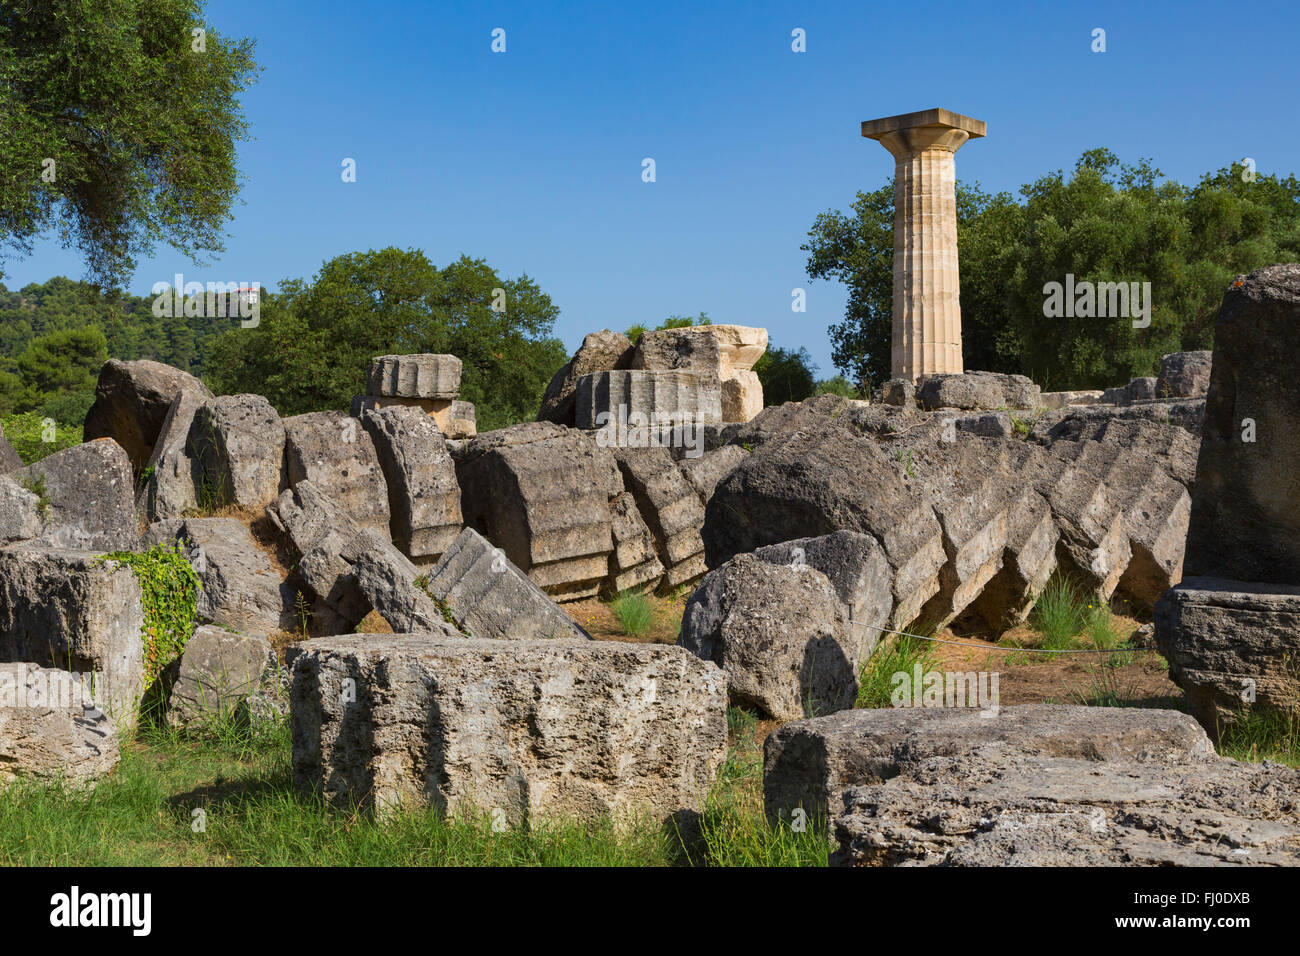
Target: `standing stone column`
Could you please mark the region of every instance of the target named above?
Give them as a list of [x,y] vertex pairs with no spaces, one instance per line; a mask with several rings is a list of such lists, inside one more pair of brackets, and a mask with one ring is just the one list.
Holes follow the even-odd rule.
[[896,158],[895,194],[891,376],[913,380],[934,373],[963,373],[956,222],[954,153],[969,139],[985,136],[985,122],[938,108],[862,122],[861,135],[878,141]]

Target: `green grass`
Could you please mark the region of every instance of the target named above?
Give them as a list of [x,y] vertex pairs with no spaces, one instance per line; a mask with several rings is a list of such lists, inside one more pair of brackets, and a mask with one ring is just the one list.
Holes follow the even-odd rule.
[[1257,709],[1244,710],[1235,720],[1222,729],[1217,748],[1222,756],[1245,761],[1271,760],[1294,767],[1300,767],[1300,718],[1282,712]]
[[858,696],[854,707],[862,709],[893,707],[891,697],[895,686],[894,675],[901,672],[907,674],[910,680],[916,664],[920,664],[922,673],[933,669],[936,659],[935,644],[905,635],[885,635],[874,652],[861,668]]
[[647,596],[636,592],[622,592],[610,601],[610,607],[625,633],[634,638],[642,637],[650,631],[654,624],[656,613],[655,603]]
[[1055,574],[1041,592],[1030,615],[1030,625],[1043,636],[1039,646],[1044,649],[1057,650],[1077,649],[1080,645],[1077,636],[1084,629],[1086,604],[1080,591],[1070,580]]
[[732,747],[700,819],[699,836],[686,839],[674,827],[632,822],[531,821],[529,827],[497,830],[488,814],[445,819],[433,811],[398,812],[379,820],[364,810],[334,810],[317,797],[299,794],[292,785],[288,722],[252,732],[232,721],[215,723],[199,735],[147,727],[125,746],[119,769],[90,792],[17,784],[0,793],[0,865],[50,866],[165,865],[288,866],[515,866],[826,865],[828,850],[824,827],[794,834],[787,826],[770,827],[763,816],[761,801],[761,747],[756,722],[737,711],[732,726]]

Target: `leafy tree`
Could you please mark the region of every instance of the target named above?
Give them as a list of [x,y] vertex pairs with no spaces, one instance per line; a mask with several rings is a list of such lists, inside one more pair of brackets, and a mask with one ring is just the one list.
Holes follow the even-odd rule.
[[818,395],[834,395],[852,399],[861,399],[862,395],[856,387],[846,378],[838,374],[832,377],[818,382],[814,393]]
[[464,364],[459,397],[475,404],[481,431],[531,419],[553,372],[568,359],[563,344],[550,335],[558,310],[529,276],[505,280],[483,261],[463,256],[440,271],[421,251],[390,248],[341,255],[326,262],[313,280],[286,279],[277,295],[264,294],[257,328],[233,328],[214,340],[207,361],[209,383],[220,393],[253,392],[265,395],[284,416],[317,410],[348,409],[352,397],[363,392],[371,359],[377,355],[430,352],[456,354]]
[[67,393],[92,391],[95,385],[99,371],[107,358],[105,336],[96,326],[51,332],[33,341],[18,359],[18,368],[25,387],[34,399]]
[[805,347],[796,351],[780,348],[770,347],[755,363],[753,368],[763,387],[765,405],[777,405],[787,402],[799,402],[813,395],[816,387],[815,371],[817,367],[812,361]]
[[58,229],[64,245],[79,248],[91,273],[104,285],[120,285],[139,257],[161,239],[192,258],[222,249],[221,236],[239,187],[234,146],[249,136],[237,95],[249,86],[256,71],[250,39],[229,40],[203,21],[202,0],[27,0],[0,5],[0,239],[22,255],[29,254],[34,240],[51,228]]
[[[1165,352],[1211,347],[1213,320],[1231,277],[1270,263],[1300,258],[1300,182],[1293,176],[1244,177],[1240,165],[1208,174],[1191,190],[1165,179],[1147,160],[1125,166],[1107,149],[1085,151],[1068,178],[1059,170],[1021,188],[1019,202],[1006,193],[989,195],[976,186],[956,184],[964,363],[965,367],[1027,374],[1044,387],[1062,389],[1111,386],[1154,371]],[[817,216],[804,247],[809,277],[835,279],[849,286],[849,300],[843,321],[830,327],[835,365],[860,386],[888,378],[892,299],[892,183],[870,193],[859,193],[850,214],[830,211]],[[1050,318],[1044,315],[1045,283],[1064,282],[1068,273],[1081,282],[1151,282],[1151,324],[1138,329],[1126,318]]]

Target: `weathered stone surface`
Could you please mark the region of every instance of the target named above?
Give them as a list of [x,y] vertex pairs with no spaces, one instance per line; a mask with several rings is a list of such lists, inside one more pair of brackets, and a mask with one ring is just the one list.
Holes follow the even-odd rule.
[[518,433],[491,440],[487,435],[473,440],[457,462],[457,478],[462,491],[463,520],[503,550],[507,558],[558,599],[574,600],[593,595],[608,572],[608,556],[613,547],[609,499],[623,490],[611,453],[580,432],[555,426],[553,434],[536,427],[547,423],[529,423],[502,431]]
[[186,451],[188,437],[195,413],[205,400],[203,396],[191,390],[183,390],[172,403],[160,429],[150,457],[141,475],[141,485],[136,502],[137,510],[143,511],[148,520],[156,521],[179,517],[187,511],[198,507],[194,482],[194,464]]
[[0,788],[17,780],[38,783],[59,783],[74,788],[91,785],[115,770],[120,756],[117,732],[113,720],[96,706],[89,688],[71,673],[27,663],[0,664]]
[[279,667],[275,653],[265,635],[239,633],[213,626],[199,626],[187,643],[180,660],[178,677],[172,688],[166,715],[169,725],[180,728],[194,728],[221,722],[249,719],[249,700]]
[[[733,325],[709,325],[646,332],[640,337],[631,358],[630,368],[657,371],[686,370],[699,374],[702,389],[710,393],[716,388],[719,393],[719,413],[723,422],[747,422],[763,410],[764,403],[761,382],[751,368],[767,348],[768,336],[766,329]],[[702,421],[715,419],[698,418]]]
[[84,437],[87,442],[97,438],[112,438],[125,450],[135,475],[139,475],[148,462],[171,406],[180,395],[187,394],[201,401],[211,400],[213,394],[197,378],[179,369],[149,360],[123,361],[111,358],[101,369],[96,388],[95,399],[85,419]]
[[447,412],[446,428],[444,432],[445,437],[453,439],[473,438],[477,433],[476,410],[475,404],[465,401],[453,400]]
[[1027,618],[1038,596],[1057,567],[1056,546],[1060,535],[1047,501],[1032,488],[1022,487],[1017,490],[1007,509],[1006,545],[1002,555],[1001,567],[982,589],[972,606],[990,628],[999,634],[1020,624]]
[[1008,478],[1004,444],[982,441],[954,431],[947,437],[941,432],[937,441],[918,440],[909,447],[906,458],[908,470],[916,476],[940,526],[946,559],[940,574],[938,590],[924,606],[918,619],[921,629],[945,627],[973,601],[1001,569],[1007,542],[1010,506],[1015,502],[1017,484]]
[[725,422],[747,422],[758,415],[764,407],[764,395],[761,381],[756,372],[749,370],[736,370],[721,381],[721,419]]
[[834,395],[820,395],[797,403],[791,402],[765,408],[756,418],[729,433],[728,442],[751,451],[767,443],[802,429],[818,427],[830,423],[856,434],[881,438],[908,431],[926,421],[928,416],[912,405],[901,407],[846,398]]
[[43,523],[40,516],[40,498],[19,482],[7,476],[0,475],[0,546],[23,540],[35,538],[41,533]]
[[645,331],[637,341],[629,366],[634,370],[664,371],[680,370],[692,372],[700,376],[701,382],[705,387],[720,387],[722,363],[722,351],[718,337],[701,333],[702,327]]
[[1209,758],[1180,766],[1130,760],[1100,763],[1087,759],[984,752],[926,760],[913,771],[873,786],[853,787],[844,794],[844,810],[834,819],[832,834],[839,848],[830,856],[832,865],[905,866],[937,865],[946,866],[1300,866],[1299,771],[1272,763],[1256,764]]
[[628,368],[634,344],[626,335],[606,329],[588,335],[568,363],[555,373],[544,394],[537,419],[571,427],[575,426],[575,398],[579,378],[592,373]]
[[456,398],[459,390],[462,368],[462,360],[451,354],[410,354],[406,355],[386,355],[375,358],[371,365],[367,393],[373,396],[452,400]]
[[610,502],[614,550],[610,557],[610,578],[608,588],[615,593],[638,587],[653,588],[663,575],[664,569],[656,554],[653,536],[643,520],[631,494],[623,491]]
[[0,549],[0,662],[28,662],[84,673],[93,671],[99,675],[97,686],[103,707],[116,719],[132,720],[143,689],[143,607],[140,587],[131,569],[92,552],[38,548],[26,544]]
[[353,565],[353,573],[361,590],[375,611],[379,613],[397,633],[416,631],[438,633],[450,636],[466,636],[448,623],[434,600],[417,583],[421,578],[419,570],[401,554],[390,548],[372,547],[360,553]]
[[1175,426],[1185,430],[1199,442],[1205,407],[1205,399],[1183,399],[1170,402],[1155,401],[1122,406],[1099,404],[1073,406],[1044,412],[1036,417],[1030,429],[1029,440],[1038,443],[1049,443],[1063,435],[1078,434],[1084,427],[1110,422],[1145,422],[1165,426]]
[[978,437],[1010,439],[1016,434],[1012,416],[1005,412],[997,411],[956,417],[953,424],[956,429]]
[[916,394],[924,409],[952,408],[972,410],[992,410],[1000,408],[1033,409],[1040,404],[1039,388],[1026,376],[977,371],[958,374],[940,374],[924,376],[920,379]]
[[1103,390],[1078,390],[1071,391],[1041,392],[1040,397],[1041,406],[1048,409],[1059,409],[1072,406],[1096,404],[1101,398],[1103,394]]
[[674,587],[698,578],[707,568],[701,559],[704,549],[700,531],[704,521],[704,509],[700,498],[665,448],[618,448],[614,452],[626,487],[633,496],[638,509],[653,537],[657,554],[665,569],[665,586]]
[[913,405],[916,396],[914,383],[910,379],[904,378],[894,378],[885,382],[881,390],[881,401],[886,404],[900,407]]
[[0,425],[0,474],[6,474],[24,467],[24,463],[16,451],[5,437],[3,427]]
[[28,488],[37,492],[46,503],[43,530],[34,541],[58,547],[91,550],[133,550],[139,542],[138,525],[135,514],[131,465],[124,450],[113,439],[100,439],[63,449],[37,462],[13,476]]
[[295,594],[282,580],[279,572],[242,522],[228,518],[186,518],[154,523],[145,534],[145,545],[171,540],[181,543],[181,551],[196,572],[202,585],[196,600],[196,617],[201,622],[252,633],[267,633],[292,627]]
[[401,407],[367,411],[360,421],[372,439],[383,470],[391,513],[392,540],[417,563],[429,563],[437,559],[459,532],[462,526],[461,493],[456,479],[455,466],[447,450],[445,439],[434,422],[417,410]]
[[[359,635],[301,643],[293,664],[293,762],[296,785],[343,807],[358,802],[378,809],[432,807],[446,814],[500,811],[508,825],[520,826],[549,817],[641,819],[676,823],[690,830],[726,753],[726,687],[723,673],[675,647],[594,642],[469,640],[428,635]],[[356,695],[342,694],[346,680]]]
[[798,539],[757,549],[752,555],[764,561],[796,567],[807,566],[825,575],[837,596],[848,609],[862,660],[869,657],[883,633],[892,609],[891,569],[882,548],[874,538],[861,532],[842,530],[820,537]]
[[717,423],[722,421],[720,385],[692,370],[652,371],[634,369],[592,373],[578,379],[575,397],[575,422],[579,429],[604,429],[610,432],[645,433],[644,439],[630,437],[624,441],[610,440],[609,444],[643,445],[675,442],[674,438],[660,435],[664,426],[698,423]]
[[388,535],[390,518],[388,489],[372,437],[357,420],[340,412],[327,411],[303,414],[284,419],[286,479],[291,487],[304,480],[309,480],[339,506],[361,527],[369,527]]
[[924,603],[939,591],[939,574],[946,560],[942,530],[916,478],[908,475],[906,465],[873,442],[831,422],[813,423],[765,443],[720,481],[707,507],[703,536],[709,566],[716,567],[740,552],[797,538],[816,537],[843,529],[871,534],[883,547],[893,572],[894,609],[889,625],[902,629],[916,617]]
[[474,637],[510,640],[529,640],[543,638],[589,638],[586,632],[574,622],[498,548],[471,527],[466,527],[428,575],[427,591],[448,610],[455,622]]
[[196,496],[201,504],[234,504],[251,509],[259,509],[275,501],[280,491],[285,435],[284,427],[276,411],[264,397],[250,394],[219,396],[197,408],[187,439],[185,452],[195,463]]
[[1107,600],[1115,590],[1132,556],[1132,547],[1124,524],[1125,508],[1107,486],[1108,479],[1123,474],[1124,469],[1137,467],[1137,461],[1128,453],[1094,443],[1083,443],[1078,449],[1068,449],[1076,456],[1066,464],[1058,479],[1045,491],[1061,534],[1058,544],[1058,559],[1068,572],[1077,577],[1103,600]]
[[[1300,458],[1300,375],[1296,374],[1294,357],[1300,344],[1300,264],[1270,266],[1250,274],[1227,291],[1215,325],[1215,350],[1187,542],[1185,567],[1187,575],[1284,584],[1300,584],[1300,469],[1294,466]],[[1248,418],[1254,425],[1254,442],[1243,441]]]
[[369,411],[391,408],[414,408],[419,410],[433,422],[446,439],[473,438],[476,433],[475,406],[471,403],[456,400],[374,396],[362,395],[353,397],[350,407],[350,416],[359,419]]
[[1212,368],[1212,352],[1207,350],[1172,353],[1162,356],[1160,373],[1155,386],[1155,395],[1160,399],[1177,398],[1198,398],[1207,396]]
[[853,710],[788,724],[772,732],[764,743],[764,803],[769,820],[790,819],[791,811],[800,806],[811,816],[832,817],[840,812],[842,795],[848,787],[877,785],[901,774],[910,774],[930,758],[1006,752],[1096,762],[1140,759],[1167,766],[1212,757],[1211,743],[1193,719],[1176,711],[1035,704],[995,709],[970,706]]
[[685,458],[677,462],[678,466],[688,482],[699,496],[702,504],[706,506],[717,485],[749,452],[738,445],[724,445],[695,458]]
[[1169,663],[1170,676],[1185,692],[1188,709],[1213,737],[1253,705],[1300,716],[1300,671],[1296,659],[1296,638],[1300,631],[1300,586],[1241,582],[1216,578],[1190,577],[1163,594],[1155,606],[1155,642]]
[[320,626],[337,633],[339,629],[351,630],[372,608],[359,587],[352,567],[361,551],[378,546],[396,550],[386,537],[371,529],[362,529],[310,481],[304,480],[281,494],[274,508],[267,510],[288,535],[301,557],[292,575],[300,579],[322,603]]
[[707,575],[685,605],[679,644],[703,660],[710,660],[725,671],[731,703],[758,709],[764,716],[784,721],[851,708],[858,690],[858,666],[866,641],[855,634],[845,606],[824,575],[807,564],[796,566],[771,563],[753,555],[742,554]]

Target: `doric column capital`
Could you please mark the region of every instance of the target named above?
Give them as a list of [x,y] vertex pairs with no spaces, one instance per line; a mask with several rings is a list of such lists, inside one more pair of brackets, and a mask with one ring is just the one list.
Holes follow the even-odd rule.
[[861,136],[879,141],[901,163],[927,150],[936,149],[954,152],[970,139],[986,136],[986,124],[979,120],[939,108],[861,122]]

